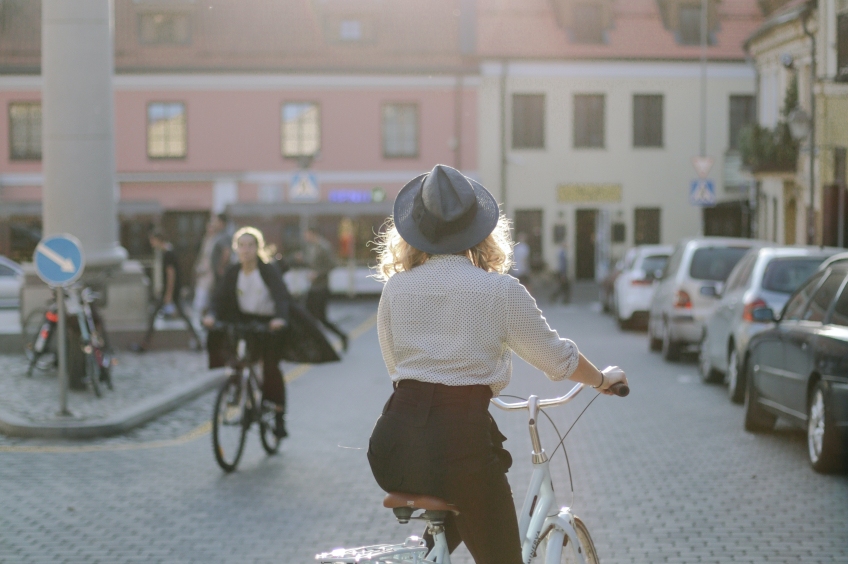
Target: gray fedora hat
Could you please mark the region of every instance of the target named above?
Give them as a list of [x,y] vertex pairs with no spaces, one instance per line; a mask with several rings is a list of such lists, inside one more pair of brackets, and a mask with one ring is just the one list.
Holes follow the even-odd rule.
[[494,197],[485,187],[451,167],[437,164],[432,170],[413,179],[400,191],[395,201],[393,211],[393,221],[401,237],[416,249],[432,254],[453,254],[469,249],[484,240],[496,227],[499,217],[499,207]]

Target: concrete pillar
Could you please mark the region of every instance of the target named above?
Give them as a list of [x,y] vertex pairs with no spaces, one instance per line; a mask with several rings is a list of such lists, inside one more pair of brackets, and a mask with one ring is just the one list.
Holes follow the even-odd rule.
[[118,242],[114,136],[114,109],[112,79],[114,68],[113,41],[113,13],[111,0],[42,0],[42,70],[43,82],[42,101],[43,123],[43,223],[45,235],[66,232],[74,235],[82,242],[88,266],[107,266],[120,264],[128,255]]

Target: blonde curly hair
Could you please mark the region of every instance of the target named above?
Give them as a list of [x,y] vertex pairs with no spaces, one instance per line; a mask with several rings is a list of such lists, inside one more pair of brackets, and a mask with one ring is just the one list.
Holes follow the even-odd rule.
[[[412,246],[403,239],[394,224],[392,218],[388,218],[384,224],[383,229],[372,243],[378,256],[378,261],[374,278],[385,283],[394,274],[409,270],[426,262],[431,255]],[[513,246],[509,220],[502,213],[493,232],[478,244],[460,254],[465,254],[474,265],[488,272],[507,273],[512,266]]]
[[262,232],[256,228],[251,226],[247,226],[239,229],[235,232],[232,238],[232,249],[238,252],[238,241],[242,236],[247,235],[251,236],[257,242],[257,253],[259,260],[265,263],[269,263],[276,251],[275,246],[266,245]]

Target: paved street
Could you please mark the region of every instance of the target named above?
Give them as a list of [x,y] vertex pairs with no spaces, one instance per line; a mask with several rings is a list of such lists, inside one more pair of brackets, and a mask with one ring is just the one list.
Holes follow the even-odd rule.
[[[377,303],[334,304],[333,314],[350,330],[359,327],[361,332],[341,364],[291,370],[289,427],[292,434],[277,457],[266,458],[254,430],[238,472],[225,476],[215,464],[205,427],[213,403],[210,394],[127,436],[88,442],[0,441],[0,562],[215,562],[307,563],[316,552],[342,546],[401,540],[419,528],[399,525],[380,504],[382,496],[370,475],[364,452],[369,432],[390,390],[371,317]],[[618,364],[627,370],[633,391],[628,399],[599,397],[565,440],[574,476],[574,511],[588,523],[604,564],[668,562],[761,562],[848,563],[848,475],[820,476],[808,467],[803,433],[784,427],[769,435],[754,436],[742,431],[742,407],[730,404],[721,388],[701,385],[693,363],[667,364],[648,351],[644,333],[619,333],[612,320],[587,305],[547,307],[549,321],[599,365]],[[523,414],[495,413],[516,463],[508,475],[518,498],[522,497],[530,474],[529,446]],[[554,384],[519,360],[508,394],[549,396],[563,392],[567,384]],[[550,413],[563,431],[595,394],[588,390],[572,404]],[[564,458],[557,452],[552,468],[561,505],[571,503]],[[461,548],[454,562],[471,562]],[[554,446],[546,429],[548,453]]]

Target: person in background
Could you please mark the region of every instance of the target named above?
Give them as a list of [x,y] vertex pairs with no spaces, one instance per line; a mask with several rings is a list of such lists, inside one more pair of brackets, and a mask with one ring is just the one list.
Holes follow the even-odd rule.
[[348,336],[336,325],[327,318],[327,308],[330,296],[329,275],[335,264],[332,250],[328,241],[321,236],[314,228],[308,228],[304,235],[306,246],[304,256],[304,261],[312,271],[311,276],[311,283],[306,298],[306,307],[310,314],[329,330],[337,335],[341,341],[343,350],[346,351],[348,347]]
[[550,298],[552,302],[556,302],[561,295],[564,303],[570,303],[571,295],[570,281],[568,271],[568,249],[567,240],[564,238],[560,245],[557,257],[558,264],[557,271],[557,277],[558,287]]
[[191,321],[180,304],[180,294],[182,287],[182,281],[178,258],[171,245],[160,230],[154,230],[149,234],[150,247],[161,252],[162,291],[150,316],[146,333],[141,343],[132,344],[130,349],[140,353],[149,349],[150,344],[154,330],[155,320],[160,311],[168,315],[177,314],[185,321],[193,340],[189,345],[193,348],[198,347],[201,341]]
[[225,214],[217,214],[212,216],[207,224],[206,232],[195,267],[195,287],[193,305],[193,317],[195,321],[195,325],[199,325],[200,321],[207,309],[212,292],[230,264],[230,238],[226,232],[227,224],[227,218]]
[[530,249],[527,243],[527,235],[523,232],[519,232],[517,236],[517,242],[514,246],[513,251],[513,264],[511,274],[518,279],[521,284],[530,291]]

